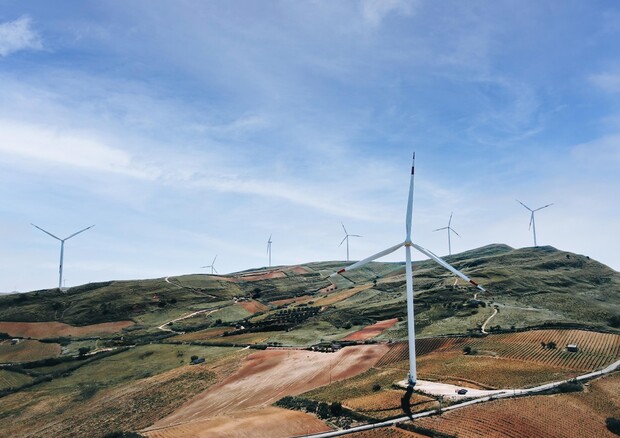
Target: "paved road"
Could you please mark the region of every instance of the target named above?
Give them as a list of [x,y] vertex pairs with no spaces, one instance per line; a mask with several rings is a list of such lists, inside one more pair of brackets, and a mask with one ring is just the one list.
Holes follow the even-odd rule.
[[[441,412],[445,412],[501,398],[507,398],[519,395],[533,394],[545,391],[560,385],[560,384],[574,380],[573,378],[541,385],[536,387],[523,389],[504,390],[503,392],[466,401],[441,409]],[[356,432],[392,426],[400,422],[407,421],[410,419],[417,419],[436,414],[438,410],[432,410],[411,415],[411,417],[405,416],[383,422],[365,425],[352,428],[345,430],[341,430],[310,435],[303,435],[314,438],[325,438],[345,435]],[[617,370],[620,366],[620,359],[605,368],[600,370],[589,373],[576,377],[576,381],[582,381],[608,374]]]

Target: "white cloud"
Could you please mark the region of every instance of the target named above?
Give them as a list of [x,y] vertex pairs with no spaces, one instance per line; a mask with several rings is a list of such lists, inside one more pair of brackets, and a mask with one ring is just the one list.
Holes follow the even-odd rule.
[[391,13],[401,14],[409,17],[413,12],[416,2],[408,0],[364,0],[362,3],[362,15],[365,22],[372,26],[379,26],[384,19]]
[[571,152],[573,157],[576,162],[587,165],[608,166],[616,166],[620,165],[620,134],[615,134],[602,137],[593,141],[580,144],[573,147]]
[[157,176],[157,172],[135,165],[130,154],[122,150],[107,145],[95,138],[91,138],[85,133],[63,131],[26,123],[6,120],[0,120],[0,154],[36,162],[41,162],[49,164],[63,165],[91,170],[116,173],[138,178],[151,179]]
[[31,19],[25,15],[16,20],[3,23],[0,23],[0,56],[7,56],[15,52],[22,50],[41,50],[43,46],[41,39],[37,32],[31,28]]

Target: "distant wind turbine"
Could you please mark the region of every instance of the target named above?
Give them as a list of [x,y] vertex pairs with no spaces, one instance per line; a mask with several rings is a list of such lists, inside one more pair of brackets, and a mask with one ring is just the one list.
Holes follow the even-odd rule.
[[417,379],[415,344],[414,310],[413,295],[413,281],[411,257],[411,246],[426,255],[451,272],[467,281],[482,291],[486,291],[483,287],[479,285],[467,276],[450,265],[430,251],[416,244],[411,241],[411,231],[413,202],[414,178],[415,152],[413,158],[406,215],[406,240],[376,254],[359,261],[330,275],[332,277],[362,266],[370,262],[394,252],[404,246],[405,248],[406,262],[405,266],[406,270],[407,320],[409,348],[409,356],[410,366],[408,378],[408,384],[411,388],[415,386]]
[[271,267],[271,254],[272,240],[272,235],[270,235],[268,240],[267,243],[267,252],[269,259],[269,265],[267,266]]
[[537,211],[541,210],[550,206],[554,204],[553,203],[549,204],[546,205],[533,210],[520,201],[518,200],[517,200],[521,205],[531,212],[531,216],[530,220],[529,227],[528,229],[532,229],[533,233],[534,244],[535,248],[537,245],[536,234],[535,221],[535,217],[534,213]]
[[340,241],[339,248],[342,244],[342,243],[346,241],[347,255],[347,259],[345,260],[349,261],[349,237],[361,237],[363,236],[353,234],[349,234],[346,229],[343,223],[341,222],[342,227],[345,233],[345,236],[341,242]]
[[214,267],[215,262],[217,258],[217,254],[210,265],[203,266],[200,268],[211,268],[211,274],[216,273],[218,273],[216,269]]
[[63,239],[60,238],[41,228],[36,225],[31,223],[31,225],[43,232],[47,234],[57,240],[61,242],[60,252],[59,275],[59,284],[58,288],[62,291],[63,262],[64,252],[64,243],[71,238],[95,226],[95,225],[90,226],[79,231]]
[[451,255],[451,239],[450,232],[452,232],[458,236],[459,237],[461,237],[455,230],[451,228],[451,222],[453,214],[454,213],[451,213],[447,227],[446,227],[441,228],[433,230],[436,231],[447,230],[448,239],[449,251],[449,255]]

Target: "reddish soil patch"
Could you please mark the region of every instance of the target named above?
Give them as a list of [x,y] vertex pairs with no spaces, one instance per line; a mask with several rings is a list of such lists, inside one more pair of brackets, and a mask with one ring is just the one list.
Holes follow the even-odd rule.
[[61,348],[59,344],[53,343],[44,343],[34,340],[23,340],[13,346],[9,340],[0,343],[0,362],[4,363],[21,362],[25,362],[60,356]]
[[352,333],[347,336],[342,340],[364,340],[373,338],[379,335],[384,331],[389,328],[393,326],[398,320],[398,318],[394,318],[392,319],[380,321],[372,325],[366,327],[358,331]]
[[257,301],[253,300],[248,300],[250,301],[239,301],[238,304],[251,314],[254,314],[258,312],[263,312],[269,310],[269,307]]
[[293,272],[301,275],[310,273],[311,271],[308,269],[304,267],[300,266],[296,266],[285,270],[287,271],[285,272]]
[[[300,350],[268,350],[257,352],[246,357],[242,366],[236,373],[185,404],[174,413],[156,423],[148,429],[153,431],[166,428],[173,434],[164,436],[187,436],[181,428],[189,423],[202,422],[219,417],[218,425],[229,422],[232,428],[236,421],[231,415],[268,406],[286,395],[296,395],[329,383],[330,379],[330,367],[332,381],[345,379],[361,373],[373,366],[388,349],[386,345],[351,346],[332,354],[318,353]],[[239,435],[255,433],[264,427],[268,428],[280,420],[260,415],[250,423],[251,429],[247,431],[235,430]],[[297,430],[283,435],[288,436],[298,434]],[[301,433],[307,433],[302,428]]]
[[64,336],[66,337],[71,336],[75,337],[102,334],[111,334],[119,332],[124,328],[134,325],[134,321],[119,321],[115,322],[103,323],[85,326],[73,326],[59,322],[0,322],[0,332],[4,332],[15,337],[48,338],[52,338]]
[[229,332],[235,330],[235,326],[227,326],[221,327],[211,328],[194,332],[191,332],[169,338],[174,341],[193,341],[206,340],[216,338],[222,336],[224,332]]
[[280,278],[285,278],[286,274],[278,269],[273,271],[269,271],[262,273],[256,273],[244,275],[237,276],[237,281],[257,281],[269,279]]
[[183,424],[176,427],[150,431],[145,434],[149,437],[154,438],[192,437],[201,438],[217,437],[244,438],[262,437],[266,438],[295,436],[304,434],[331,431],[329,427],[312,415],[301,412],[274,407],[267,407],[229,414],[226,418],[222,416]]

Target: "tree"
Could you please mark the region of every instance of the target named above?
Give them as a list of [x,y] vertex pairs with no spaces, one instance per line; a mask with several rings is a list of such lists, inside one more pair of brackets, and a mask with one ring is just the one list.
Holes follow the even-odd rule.
[[473,349],[469,346],[465,346],[463,349],[463,353],[466,355],[467,355],[471,354],[472,350]]
[[375,383],[372,388],[372,390],[375,392],[379,392],[377,391],[381,390],[381,385],[377,383]]
[[192,360],[190,361],[194,361],[196,360],[200,357],[196,355],[192,355],[190,359]]
[[556,349],[557,345],[554,341],[552,341],[547,343],[547,348],[550,349]]
[[90,347],[80,347],[78,351],[80,357],[82,357],[86,355],[91,349]]
[[317,416],[321,419],[325,419],[329,417],[330,415],[330,411],[329,406],[324,402],[320,402],[317,408]]
[[330,411],[332,415],[333,416],[337,417],[341,415],[342,413],[342,404],[339,402],[332,402],[330,406]]

